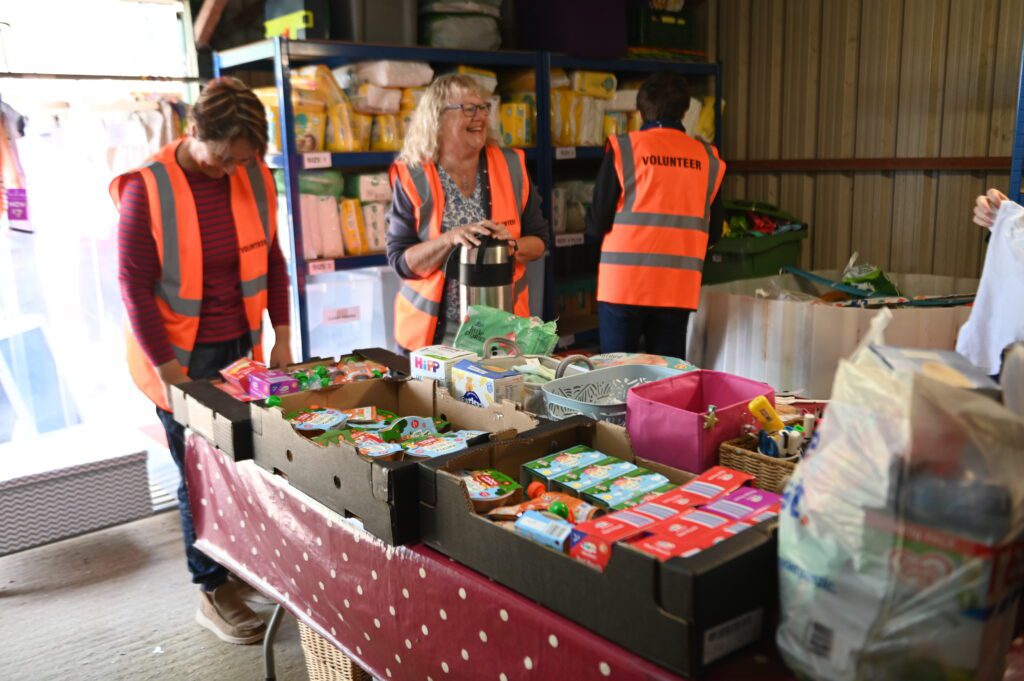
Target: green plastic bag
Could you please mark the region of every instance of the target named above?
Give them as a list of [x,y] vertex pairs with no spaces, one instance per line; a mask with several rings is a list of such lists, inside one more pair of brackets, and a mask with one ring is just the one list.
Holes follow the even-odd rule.
[[[344,184],[344,179],[340,171],[335,169],[304,171],[299,172],[299,192],[302,194],[340,198]],[[276,189],[280,196],[285,192],[283,171],[274,171]]]
[[472,352],[482,356],[484,342],[490,338],[501,337],[514,339],[524,354],[549,355],[554,349],[558,340],[557,330],[555,322],[544,322],[536,317],[522,318],[503,310],[481,305],[472,305],[456,336],[455,343],[456,348]]

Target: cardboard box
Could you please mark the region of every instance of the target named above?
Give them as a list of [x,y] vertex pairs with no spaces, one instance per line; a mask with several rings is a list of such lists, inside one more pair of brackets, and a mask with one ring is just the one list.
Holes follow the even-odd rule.
[[[172,407],[175,420],[200,434],[236,461],[253,458],[252,424],[249,403],[239,401],[217,386],[218,380],[199,380],[173,386],[171,391]],[[378,348],[356,350],[353,354],[385,365],[395,374],[409,376],[409,360],[390,351]],[[316,358],[303,363],[293,364],[289,369],[301,369],[318,365],[334,359]]]
[[433,381],[376,379],[335,386],[324,390],[283,397],[281,408],[268,408],[258,402],[251,405],[255,464],[287,479],[294,487],[341,514],[360,518],[369,532],[391,545],[417,541],[417,461],[370,461],[360,456],[351,444],[322,446],[296,432],[283,417],[284,412],[312,405],[343,410],[366,406],[376,406],[404,416],[416,415],[443,418],[454,428],[487,431],[495,438],[506,439],[536,426],[536,420],[508,404],[483,410],[458,402],[435,388]]
[[649,660],[679,674],[694,675],[730,652],[762,638],[777,592],[777,559],[774,533],[770,525],[760,525],[688,558],[675,558],[662,562],[623,543],[613,547],[606,571],[601,572],[558,551],[531,542],[473,512],[457,472],[463,469],[494,468],[513,476],[523,464],[581,443],[664,474],[678,484],[690,478],[689,474],[634,457],[624,429],[578,416],[539,428],[508,442],[498,442],[458,455],[444,462],[421,462],[421,533],[425,544]]
[[524,375],[516,371],[487,366],[486,361],[477,361],[462,359],[452,367],[450,388],[453,395],[464,402],[479,407],[487,407],[505,401],[516,403],[522,403],[524,384]]
[[437,381],[441,385],[447,387],[451,382],[451,370],[456,364],[465,359],[475,360],[479,357],[473,352],[441,345],[435,345],[421,348],[412,352],[410,356],[411,374],[414,378],[424,378]]

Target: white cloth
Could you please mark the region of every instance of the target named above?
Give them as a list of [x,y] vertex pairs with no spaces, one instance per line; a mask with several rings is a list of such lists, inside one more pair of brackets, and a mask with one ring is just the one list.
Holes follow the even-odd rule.
[[1014,342],[1024,340],[1024,206],[1006,200],[1000,207],[993,226],[977,295],[969,319],[960,330],[956,350],[987,374],[994,375],[1000,372],[1002,352]]

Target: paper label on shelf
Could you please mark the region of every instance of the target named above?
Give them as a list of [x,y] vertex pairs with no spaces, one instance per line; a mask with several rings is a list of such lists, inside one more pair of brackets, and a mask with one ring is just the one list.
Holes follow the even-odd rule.
[[758,640],[762,631],[763,609],[759,608],[705,631],[704,638],[703,664],[707,665],[728,654]]
[[313,275],[327,273],[335,272],[335,264],[334,260],[321,260],[308,263],[308,274]]
[[577,156],[577,152],[575,147],[555,147],[555,159],[562,160],[575,159]]
[[308,169],[331,168],[331,154],[328,152],[309,152],[303,154],[303,168]]
[[361,308],[357,306],[328,309],[324,309],[323,314],[323,324],[338,324],[354,322],[358,322],[361,318]]
[[573,233],[571,234],[557,234],[555,240],[555,244],[557,248],[584,245],[584,233]]

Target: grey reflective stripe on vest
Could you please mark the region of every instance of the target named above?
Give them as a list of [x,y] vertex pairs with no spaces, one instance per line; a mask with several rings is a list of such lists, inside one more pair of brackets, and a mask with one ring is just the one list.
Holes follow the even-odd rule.
[[153,173],[157,186],[157,193],[162,224],[163,260],[161,264],[161,278],[157,285],[156,294],[162,298],[175,313],[185,316],[198,317],[201,309],[201,300],[185,299],[179,296],[182,281],[179,248],[179,236],[174,193],[166,166],[159,162],[153,162],[145,166]]
[[623,212],[631,212],[636,198],[636,181],[634,155],[631,140],[628,134],[618,136],[621,157],[620,161],[623,175]]
[[403,283],[400,293],[405,299],[417,309],[431,316],[436,317],[440,315],[441,303],[432,301],[421,295],[409,286]]
[[522,193],[524,181],[522,165],[519,162],[518,156],[514,151],[506,149],[501,149],[502,154],[507,165],[514,194],[514,199],[520,216],[525,209],[525,204],[522,199]]
[[708,220],[699,217],[643,212],[620,212],[615,215],[613,224],[628,226],[644,226],[667,227],[703,231],[708,231]]
[[241,290],[244,298],[250,298],[266,290],[267,288],[267,275],[261,275],[253,279],[241,281]]
[[602,252],[600,261],[602,265],[618,265],[656,267],[680,270],[703,271],[704,258],[658,254],[619,252]]
[[406,166],[421,201],[420,210],[420,222],[418,234],[421,241],[429,241],[431,223],[434,218],[434,199],[426,173],[422,164],[415,166]]
[[268,208],[268,198],[261,171],[256,162],[251,162],[246,164],[246,170],[265,236],[269,248],[271,243],[270,224]]
[[709,163],[709,167],[708,184],[706,198],[705,220],[710,222],[710,212],[719,165],[719,161],[715,155],[710,145],[706,143],[703,144],[708,155]]
[[173,344],[171,344],[172,349],[178,362],[187,370],[190,364],[191,352],[188,351]]
[[528,285],[527,280],[527,276],[525,270],[524,271],[523,276],[518,280],[514,282],[514,301],[527,289]]
[[[256,348],[262,344],[262,322],[261,320],[260,327],[254,330],[250,330],[250,339],[252,348]],[[269,358],[264,357],[265,362],[269,360]]]

